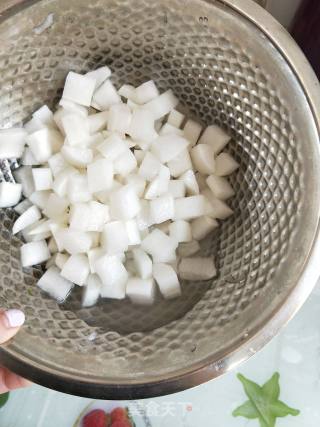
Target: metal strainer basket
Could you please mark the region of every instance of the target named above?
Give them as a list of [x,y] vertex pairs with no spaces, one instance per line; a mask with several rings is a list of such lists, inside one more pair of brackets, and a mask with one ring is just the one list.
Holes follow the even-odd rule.
[[[66,304],[60,306],[34,286],[42,271],[35,268],[22,271],[19,259],[20,240],[9,232],[16,214],[10,209],[1,211],[0,246],[0,307],[22,307],[27,316],[26,325],[14,340],[1,348],[0,355],[3,364],[38,383],[66,392],[101,398],[136,398],[169,393],[193,386],[224,373],[259,350],[298,309],[310,292],[317,278],[318,226],[320,200],[319,123],[319,90],[317,80],[302,54],[284,30],[261,8],[248,0],[44,0],[40,1],[19,1],[19,5],[5,11],[0,17],[0,125],[5,127],[25,121],[43,103],[54,106],[59,99],[65,76],[69,70],[84,72],[106,64],[112,68],[114,84],[130,83],[136,85],[153,78],[162,92],[171,87],[181,102],[181,108],[206,124],[218,123],[234,137],[227,148],[240,164],[240,169],[231,179],[236,195],[230,204],[236,213],[202,243],[202,254],[216,256],[219,272],[217,279],[199,283],[183,283],[183,297],[173,301],[158,300],[153,307],[141,309],[126,302],[101,301],[95,308],[82,309],[77,291]],[[7,162],[3,162],[2,170],[8,172]]]

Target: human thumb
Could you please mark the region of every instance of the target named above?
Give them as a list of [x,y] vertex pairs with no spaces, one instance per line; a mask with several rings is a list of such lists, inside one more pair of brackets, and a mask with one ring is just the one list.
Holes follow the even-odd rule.
[[10,339],[17,333],[19,329],[23,324],[25,320],[25,315],[21,310],[15,309],[10,309],[6,311],[0,311],[0,344],[4,343]]

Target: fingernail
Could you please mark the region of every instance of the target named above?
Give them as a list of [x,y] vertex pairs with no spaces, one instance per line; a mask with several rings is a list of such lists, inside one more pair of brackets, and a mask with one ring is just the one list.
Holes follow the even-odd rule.
[[10,309],[4,312],[8,323],[8,326],[13,328],[16,327],[22,326],[25,320],[25,316],[24,314],[21,310],[15,309]]

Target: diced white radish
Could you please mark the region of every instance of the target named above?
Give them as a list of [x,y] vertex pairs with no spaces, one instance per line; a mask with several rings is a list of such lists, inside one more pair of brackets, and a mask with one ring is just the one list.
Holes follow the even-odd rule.
[[47,105],[44,105],[41,107],[33,113],[33,118],[40,121],[43,125],[51,127],[55,127],[55,123],[53,117],[53,113],[49,108]]
[[127,99],[132,99],[134,98],[134,94],[135,90],[134,86],[127,84],[123,84],[118,91],[118,94],[123,97]]
[[133,111],[138,108],[140,107],[139,104],[136,103],[129,99],[127,99],[127,103],[126,103],[130,108]]
[[58,195],[62,197],[66,196],[68,191],[68,184],[70,180],[71,176],[77,174],[77,170],[70,166],[68,166],[62,170],[59,174],[57,174],[53,182],[52,187],[53,191]]
[[135,190],[132,185],[128,184],[115,191],[110,194],[110,213],[112,218],[119,219],[127,220],[135,217],[138,213],[141,208],[139,199]]
[[178,111],[173,109],[169,114],[168,116],[167,123],[177,128],[180,128],[185,118],[185,117],[183,114]]
[[65,136],[64,130],[62,124],[62,117],[71,112],[63,108],[59,108],[54,114],[53,118],[56,125],[60,131],[63,136]]
[[155,120],[159,119],[167,114],[177,106],[179,102],[180,101],[176,98],[171,90],[168,90],[152,100],[145,104],[146,109],[150,110],[152,113]]
[[114,162],[114,170],[115,174],[118,174],[124,177],[128,175],[132,172],[134,171],[137,166],[137,162],[135,157],[131,150],[128,148],[125,149]]
[[112,105],[120,103],[121,99],[111,81],[107,78],[102,84],[94,93],[92,100],[92,105],[99,110],[102,111],[106,110],[112,106]]
[[57,251],[61,252],[64,250],[63,241],[63,237],[64,237],[63,233],[61,233],[62,230],[66,230],[67,228],[63,225],[57,222],[55,222],[53,221],[49,226],[57,248]]
[[41,164],[35,159],[35,158],[32,153],[31,149],[28,146],[24,151],[21,160],[22,165],[27,165],[32,166]]
[[175,215],[174,206],[174,199],[172,195],[165,195],[150,201],[150,214],[151,222],[155,224],[159,224],[170,219],[173,219]]
[[45,190],[43,191],[38,191],[34,192],[29,196],[29,200],[32,204],[37,206],[38,207],[43,210],[46,206],[50,196],[50,191]]
[[108,113],[108,130],[122,134],[129,133],[130,125],[132,117],[131,110],[126,104],[120,103],[111,106]]
[[157,157],[155,157],[152,153],[148,152],[147,152],[144,157],[139,168],[139,175],[149,181],[152,181],[158,174],[160,170],[161,164]]
[[95,201],[92,201],[88,203],[77,203],[72,205],[70,212],[69,219],[70,223],[70,227],[76,230],[83,231],[102,231],[104,225],[109,219],[109,211],[108,206]]
[[125,223],[121,221],[112,221],[105,225],[101,234],[101,245],[105,251],[109,255],[114,255],[119,253],[124,252],[128,249],[129,241]]
[[231,155],[223,152],[216,157],[215,164],[215,175],[220,176],[224,176],[229,175],[239,168],[239,165]]
[[130,299],[132,303],[142,305],[153,305],[155,298],[155,285],[153,279],[145,279],[137,278],[133,277],[128,280],[126,288],[126,295]]
[[21,198],[22,192],[22,186],[23,185],[9,182],[1,182],[0,185],[0,208],[4,208],[13,206],[17,204]]
[[89,135],[89,126],[87,118],[81,116],[73,113],[68,113],[70,114],[63,115],[61,119],[62,126],[67,139],[67,144],[71,146],[81,145],[86,139]]
[[175,199],[175,220],[180,220],[178,219],[187,220],[203,216],[206,212],[206,199],[202,194],[197,196],[192,196],[184,198],[179,199]]
[[65,264],[68,260],[69,259],[69,255],[62,253],[56,253],[55,256],[55,265],[61,270]]
[[33,133],[45,127],[45,126],[40,120],[33,117],[33,118],[24,124],[24,130],[29,134]]
[[48,247],[51,254],[53,254],[57,252],[58,252],[58,248],[54,237],[53,236],[49,239],[48,243]]
[[165,123],[161,128],[159,132],[159,135],[163,135],[172,134],[183,136],[184,135],[183,130],[180,129],[168,123]]
[[235,193],[232,187],[226,178],[220,177],[214,175],[210,175],[207,179],[206,181],[214,196],[219,199],[222,200],[226,200],[234,196],[236,194]]
[[133,96],[134,101],[139,104],[144,104],[158,97],[159,96],[159,92],[153,80],[149,80],[149,81],[143,83],[135,89]]
[[162,263],[158,263],[153,265],[153,274],[154,278],[158,285],[161,293],[165,299],[170,299],[175,298],[181,295],[181,290],[179,280],[175,271],[170,265]]
[[95,88],[96,80],[89,77],[85,75],[81,75],[77,73],[71,71],[67,75],[62,96],[63,98],[81,105],[88,107],[91,105],[91,102]]
[[176,157],[187,148],[188,144],[187,140],[181,136],[172,134],[160,136],[152,143],[152,151],[161,162],[164,163],[168,162]]
[[73,174],[68,181],[67,188],[68,197],[71,203],[84,202],[86,202],[92,199],[92,195],[90,191],[89,192],[87,176],[86,175],[78,174]]
[[87,281],[84,287],[83,286],[82,301],[82,307],[89,307],[94,306],[97,302],[99,298],[101,290],[101,282],[98,276],[94,274],[89,274]]
[[51,134],[52,131],[47,128],[42,129],[37,131],[27,136],[26,141],[29,146],[34,157],[39,163],[43,163],[47,161],[53,153]]
[[199,188],[197,180],[193,170],[189,169],[191,170],[186,171],[180,178],[184,183],[186,190],[187,194],[193,196],[191,195],[195,195],[199,194]]
[[135,269],[137,273],[142,279],[146,279],[151,277],[152,275],[152,261],[150,257],[143,250],[139,248],[135,248],[132,252]]
[[214,151],[212,147],[208,145],[204,144],[198,144],[192,148],[191,153],[191,158],[196,170],[203,174],[207,174],[208,175],[213,173],[215,169]]
[[82,287],[86,282],[90,271],[89,266],[88,257],[84,254],[75,254],[71,255],[64,265],[61,271],[61,276]]
[[127,146],[125,142],[121,137],[116,134],[112,134],[101,144],[97,146],[97,150],[107,159],[111,161],[113,161],[117,159],[121,154],[127,150]]
[[141,207],[141,208],[136,218],[137,222],[138,228],[141,231],[146,230],[151,224],[152,226],[150,215],[150,204],[147,200],[141,199],[140,203]]
[[95,262],[104,255],[105,255],[105,251],[100,247],[95,247],[97,248],[90,249],[87,254],[89,263],[90,271],[91,273],[95,273]]
[[109,67],[105,66],[104,66],[97,69],[86,73],[85,76],[90,78],[94,80],[95,82],[95,89],[97,89],[105,80],[111,76],[111,71]]
[[36,235],[48,232],[51,234],[51,229],[50,227],[52,223],[52,220],[48,220],[44,218],[36,222],[32,223],[32,225],[28,226],[28,231],[30,235]]
[[139,149],[135,149],[134,151],[134,155],[136,158],[138,166],[139,165],[141,164],[145,156],[145,152],[144,151]]
[[177,246],[177,242],[173,239],[161,231],[157,229],[155,229],[144,239],[141,244],[141,248],[146,252],[150,254],[154,259],[156,258],[158,262],[170,262],[172,259],[172,254],[174,253]]
[[133,111],[131,120],[130,125],[127,132],[134,140],[145,142],[149,144],[152,143],[150,142],[158,136],[154,128],[154,118],[152,113],[147,109],[142,108],[138,108]]
[[145,199],[150,200],[154,199],[168,192],[169,183],[170,179],[170,169],[165,166],[161,165],[160,170],[158,175],[148,186],[145,193]]
[[69,202],[66,198],[62,197],[59,196],[53,193],[51,193],[45,205],[43,213],[49,218],[56,219],[54,218],[59,218],[66,210],[69,204]]
[[61,112],[61,116],[59,119],[59,123],[62,127],[62,116],[66,115],[70,113],[73,113],[79,116],[86,118],[88,117],[88,108],[86,108],[86,107],[71,101],[70,101],[63,98],[59,101],[59,105],[64,108],[63,109],[63,115]]
[[17,182],[21,184],[22,186],[22,193],[25,197],[29,197],[35,190],[31,166],[23,166],[16,170],[15,170],[13,174]]
[[43,263],[49,259],[51,255],[45,240],[40,240],[42,241],[37,241],[24,244],[21,247],[21,261],[22,267],[26,267],[34,265]]
[[203,280],[208,280],[216,276],[216,269],[213,258],[205,257],[191,257],[187,258],[183,258],[180,262],[178,268],[180,278],[184,280],[190,280],[194,281]]
[[92,162],[93,157],[93,153],[91,149],[78,147],[74,147],[66,145],[64,145],[61,150],[61,153],[67,161],[67,162],[76,167],[81,168],[85,168],[88,164]]
[[[103,134],[103,130],[102,132],[98,132],[91,135],[87,138],[85,140],[83,143],[87,148],[90,148],[96,150],[96,149],[99,145],[103,143],[105,137]],[[100,156],[100,153],[97,153],[98,156]]]
[[41,214],[39,210],[36,206],[32,206],[26,210],[15,222],[12,229],[12,233],[15,234],[22,230],[23,229],[34,223],[41,218]]
[[203,190],[202,194],[203,194],[209,203],[210,204],[207,204],[206,214],[214,218],[221,219],[225,219],[232,215],[233,214],[233,210],[224,202],[214,197],[209,189],[205,190]]
[[134,189],[136,193],[139,198],[142,197],[145,189],[146,183],[145,179],[140,176],[141,175],[135,174],[130,174],[125,177],[125,183],[131,185]]
[[168,188],[168,192],[175,198],[181,198],[185,197],[186,191],[186,189],[184,181],[181,179],[177,180],[170,180],[169,183]]
[[172,222],[169,226],[169,230],[170,236],[174,239],[179,243],[184,242],[190,242],[192,239],[191,227],[189,223],[187,221],[181,220],[180,220]]
[[166,234],[169,234],[169,227],[172,222],[170,221],[172,220],[167,220],[167,221],[160,223],[162,224],[157,224],[155,227]]
[[36,191],[48,190],[52,188],[52,182],[53,184],[51,169],[49,168],[33,168],[32,171],[33,179]]
[[168,167],[170,171],[171,176],[175,177],[175,178],[179,177],[184,173],[187,171],[192,169],[192,164],[191,160],[190,155],[187,149],[185,149],[177,156],[172,160],[168,162]]
[[55,177],[67,167],[68,165],[65,159],[61,154],[62,153],[56,153],[48,159],[48,163],[54,177]]
[[40,288],[51,296],[59,302],[64,302],[73,287],[73,283],[60,276],[60,270],[56,266],[52,266],[44,273],[37,283]]
[[201,190],[201,191],[207,188],[206,177],[199,172],[198,171],[195,175],[199,190]]
[[22,156],[24,147],[26,141],[27,133],[24,129],[20,128],[13,128],[9,129],[0,129],[0,159],[11,158],[19,158]]
[[[92,239],[89,233],[75,230],[73,230],[70,228],[66,228],[64,229],[58,230],[58,239],[60,239],[63,248],[71,255],[88,252],[92,245]],[[59,248],[59,243],[58,246]]]
[[90,236],[92,242],[91,244],[91,248],[96,248],[100,246],[100,232],[94,231],[89,231],[88,233]]
[[89,115],[87,119],[90,134],[93,134],[102,130],[106,128],[108,121],[109,113],[108,111],[105,111],[90,115]]
[[210,145],[213,149],[215,154],[217,154],[222,151],[225,146],[227,145],[231,138],[223,129],[216,125],[211,125],[206,128],[201,137],[199,141],[200,144],[206,144]]
[[128,238],[128,246],[132,246],[137,245],[141,243],[141,239],[140,234],[137,223],[137,221],[133,219],[132,219],[125,222],[125,225]]
[[32,204],[29,199],[25,199],[19,203],[14,207],[14,211],[18,213],[20,215],[22,214],[32,206]]
[[119,258],[115,256],[111,256],[105,255],[97,260],[95,264],[95,268],[97,274],[101,280],[102,284],[101,291],[101,297],[120,299],[124,299],[125,297],[126,284],[128,279],[128,274],[125,268]]
[[30,242],[41,241],[51,237],[51,231],[41,231],[37,232],[36,233],[37,229],[41,228],[46,221],[47,220],[43,219],[23,229],[21,233],[23,237],[26,242]]
[[219,226],[218,222],[214,219],[211,218],[207,216],[203,216],[192,221],[191,225],[192,235],[193,239],[197,240],[201,240],[203,239],[216,228]]
[[184,136],[190,143],[190,147],[192,147],[196,144],[198,140],[202,130],[202,126],[198,123],[192,119],[188,119],[185,125],[183,130],[184,132]]

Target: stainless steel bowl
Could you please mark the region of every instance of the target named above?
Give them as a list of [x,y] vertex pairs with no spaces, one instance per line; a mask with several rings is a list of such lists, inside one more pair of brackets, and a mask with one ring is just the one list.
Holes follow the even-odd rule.
[[[216,123],[221,125],[234,137],[228,149],[242,165],[231,181],[237,193],[231,204],[236,213],[201,245],[205,255],[216,254],[220,275],[213,281],[183,284],[183,298],[170,302],[159,299],[154,307],[141,309],[128,303],[105,301],[90,309],[81,309],[78,292],[65,304],[60,306],[37,289],[35,283],[41,272],[38,268],[22,270],[19,260],[20,240],[9,233],[15,216],[11,209],[1,211],[0,248],[0,306],[23,307],[27,316],[27,324],[14,340],[1,348],[0,357],[3,364],[36,382],[65,392],[100,398],[138,398],[170,393],[199,384],[232,369],[264,346],[294,314],[308,296],[318,276],[319,231],[318,227],[320,199],[319,116],[319,85],[305,58],[285,30],[261,8],[248,0],[45,0],[41,1],[20,1],[18,5],[3,12],[0,23],[0,117],[3,128],[24,121],[42,103],[52,106],[58,101],[66,74],[70,69],[82,72],[107,64],[112,68],[114,83],[129,82],[136,85],[147,79],[154,79],[162,91],[171,87],[180,99],[182,108],[205,124]],[[49,15],[54,19],[47,29],[42,24]],[[3,161],[2,170],[8,172],[8,163]]]

